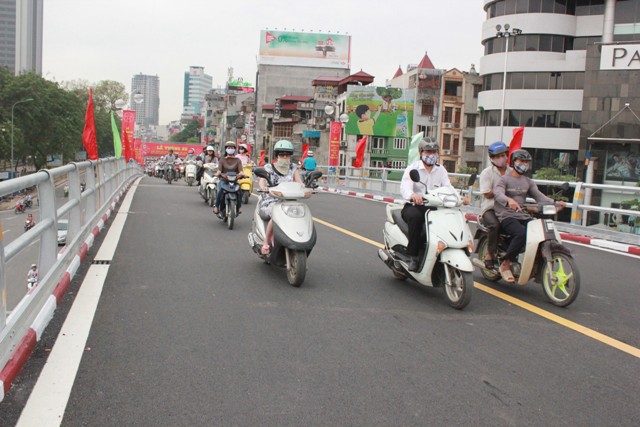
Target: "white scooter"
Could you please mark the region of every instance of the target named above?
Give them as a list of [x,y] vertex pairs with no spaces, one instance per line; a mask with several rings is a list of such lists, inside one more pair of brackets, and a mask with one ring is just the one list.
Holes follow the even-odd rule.
[[209,206],[213,206],[215,202],[216,193],[217,189],[218,177],[214,175],[218,167],[218,163],[206,163],[203,165],[204,171],[201,178],[199,190],[200,194],[204,200]]
[[195,181],[196,177],[197,170],[196,163],[194,160],[190,160],[186,162],[185,171],[185,181],[187,182],[188,186],[192,186]]
[[[463,213],[458,209],[462,204],[462,200],[457,191],[448,187],[441,187],[423,195],[425,206],[432,208],[425,213],[425,224],[428,224],[425,236],[425,248],[421,249],[417,271],[410,271],[408,267],[408,258],[405,253],[408,242],[408,226],[401,216],[403,204],[388,204],[386,211],[387,217],[383,231],[385,247],[378,252],[380,259],[392,270],[395,277],[402,280],[409,278],[424,286],[433,287],[444,287],[446,298],[453,308],[462,309],[468,305],[471,299],[473,287],[473,274],[474,268],[470,257],[473,247],[473,237]],[[411,170],[410,175],[413,182],[420,182],[418,170]],[[469,186],[475,181],[475,176],[471,177]]]
[[[272,207],[272,217],[274,233],[274,239],[269,255],[262,255],[261,248],[265,240],[268,218],[261,218],[259,209],[260,203],[256,205],[252,225],[252,229],[248,236],[249,245],[265,262],[281,267],[286,268],[288,281],[293,287],[299,287],[303,283],[306,273],[306,261],[316,242],[316,232],[309,208],[297,199],[308,198],[313,193],[298,182],[286,182],[269,188],[269,194],[279,199]],[[259,177],[268,179],[268,174],[264,168],[256,168],[253,173]]]

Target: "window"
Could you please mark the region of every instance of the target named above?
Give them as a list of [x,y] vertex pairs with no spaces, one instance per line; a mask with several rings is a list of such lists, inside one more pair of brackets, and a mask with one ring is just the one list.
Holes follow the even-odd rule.
[[452,111],[453,111],[452,107],[445,107],[445,109],[443,117],[443,122],[446,123],[451,123],[452,121]]
[[444,160],[443,165],[447,172],[451,172],[451,173],[455,172],[456,161],[446,160]]
[[465,151],[468,152],[474,152],[475,150],[475,139],[473,138],[464,138],[465,147]]
[[417,131],[418,133],[423,132],[426,137],[427,135],[427,128],[426,126],[418,125],[417,127]]
[[457,155],[459,151],[459,135],[454,135],[453,138],[453,142],[452,153],[453,155]]
[[477,115],[473,114],[467,114],[466,117],[466,127],[473,128],[477,127],[476,126]]
[[482,91],[482,85],[478,84],[473,84],[473,98],[477,98],[479,94],[480,91]]
[[423,102],[421,108],[421,115],[426,116],[431,116],[435,115],[433,113],[434,107],[433,103],[429,102],[427,103]]
[[405,150],[406,148],[406,146],[407,138],[394,138],[394,149],[399,150]]
[[448,150],[450,149],[451,135],[452,134],[444,133],[442,139],[442,147],[443,149]]
[[472,168],[475,169],[475,172],[479,172],[481,167],[481,162],[469,161],[471,162],[466,162],[468,168]]
[[381,137],[373,137],[372,140],[371,144],[371,148],[372,150],[377,149],[384,149],[385,143],[385,139]]
[[391,168],[394,169],[402,169],[406,168],[406,162],[404,161],[400,161],[396,160],[391,162]]

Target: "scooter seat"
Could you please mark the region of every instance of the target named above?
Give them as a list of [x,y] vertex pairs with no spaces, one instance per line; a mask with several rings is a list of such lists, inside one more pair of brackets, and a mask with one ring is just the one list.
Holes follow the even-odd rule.
[[396,209],[391,212],[392,217],[394,221],[398,226],[403,233],[404,235],[408,236],[409,231],[408,226],[408,225],[404,220],[402,217],[401,212],[402,214],[402,209]]

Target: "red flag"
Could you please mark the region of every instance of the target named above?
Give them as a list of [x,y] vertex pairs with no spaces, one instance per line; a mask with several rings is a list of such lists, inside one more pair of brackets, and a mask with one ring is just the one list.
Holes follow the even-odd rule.
[[302,145],[302,155],[300,161],[301,164],[307,156],[307,153],[309,149],[309,145],[308,143]]
[[265,160],[265,158],[266,150],[261,150],[260,153],[259,166],[264,166]]
[[98,160],[98,153],[95,121],[94,112],[94,106],[92,96],[92,90],[90,87],[89,99],[85,117],[85,124],[82,136],[82,139],[84,147],[90,160]]
[[129,133],[125,131],[124,136],[123,144],[124,148],[124,156],[127,163],[130,157],[129,152],[130,154],[130,148],[133,144],[133,143],[129,138]]
[[513,137],[509,145],[508,157],[508,161],[510,162],[512,151],[518,150],[522,148],[522,143],[523,135],[525,127],[524,126],[513,129]]
[[361,168],[364,160],[365,151],[366,145],[367,137],[366,135],[358,141],[356,145],[356,158],[353,163],[353,167],[357,168]]

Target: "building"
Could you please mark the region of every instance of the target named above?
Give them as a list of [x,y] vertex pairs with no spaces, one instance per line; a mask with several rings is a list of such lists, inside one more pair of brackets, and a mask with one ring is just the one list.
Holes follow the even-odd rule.
[[30,72],[41,74],[42,70],[43,23],[43,0],[16,0],[15,13],[15,74]]
[[[548,1],[504,0],[484,0],[487,18],[483,25],[482,37],[485,53],[479,64],[484,87],[477,100],[484,111],[481,127],[476,128],[476,141],[486,141],[486,145],[501,139],[510,141],[513,128],[525,126],[523,147],[530,150],[534,158],[533,169],[553,165],[576,174],[580,180],[633,185],[638,181],[637,165],[632,173],[631,166],[640,163],[638,138],[640,127],[637,118],[640,107],[640,0],[564,0]],[[594,201],[609,206],[628,196],[623,194],[594,194]],[[622,158],[628,166],[628,176],[609,173],[615,162]]]
[[[140,73],[133,76],[131,86],[131,94],[130,106],[132,110],[136,111],[136,128],[145,136],[149,134],[151,130],[156,128],[159,123],[159,106],[160,102],[159,95],[159,77]],[[142,100],[139,104],[134,100],[137,94],[142,94]],[[155,138],[155,134],[150,136]]]
[[15,55],[16,33],[16,0],[0,0],[0,66],[3,66],[15,72]]
[[203,108],[206,95],[212,90],[212,76],[208,75],[204,73],[204,67],[198,66],[190,66],[189,71],[184,74],[183,118],[188,119],[201,115],[201,111],[204,112]]

